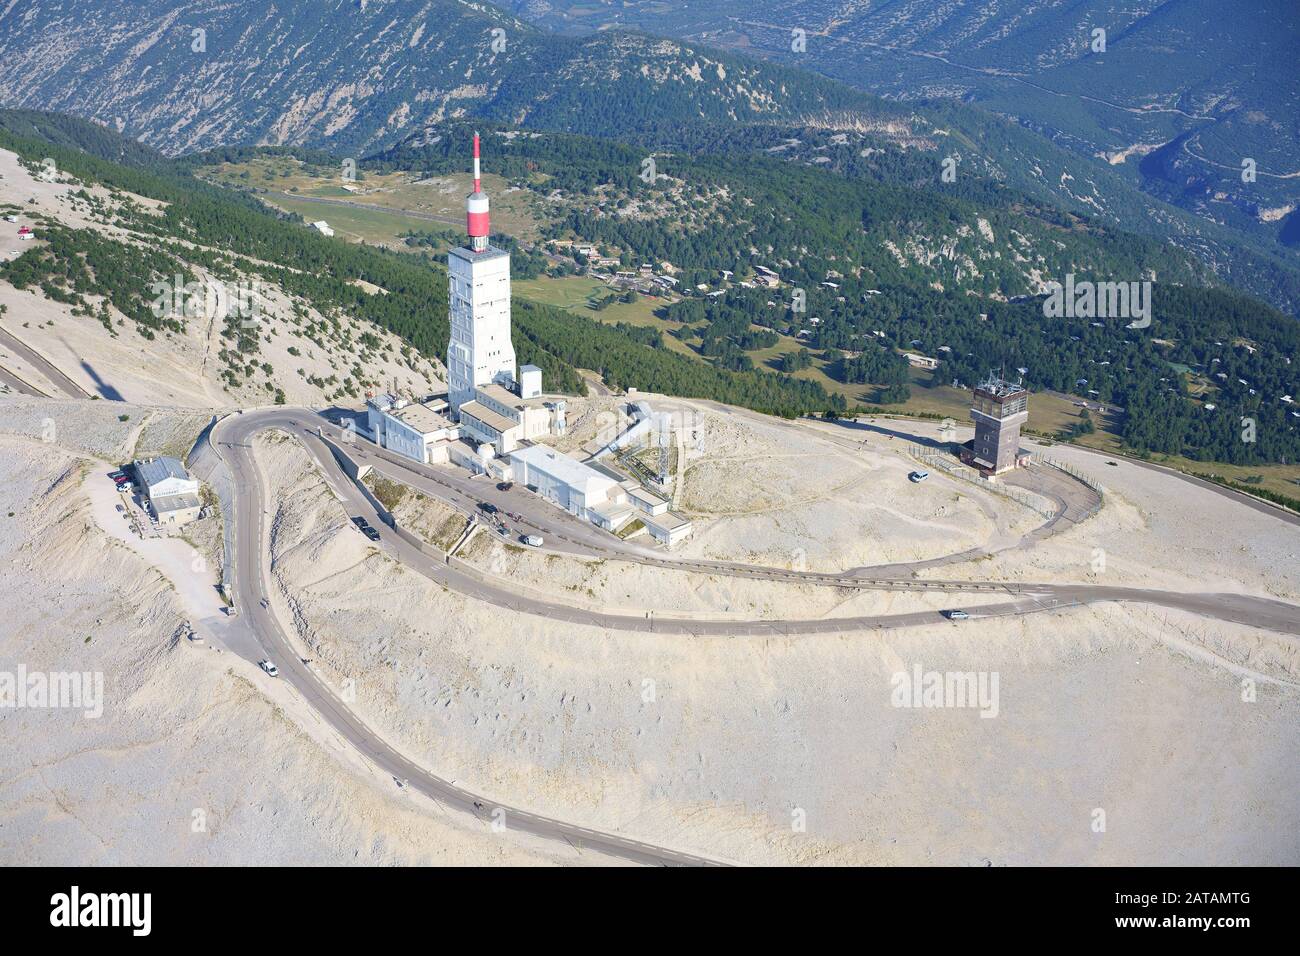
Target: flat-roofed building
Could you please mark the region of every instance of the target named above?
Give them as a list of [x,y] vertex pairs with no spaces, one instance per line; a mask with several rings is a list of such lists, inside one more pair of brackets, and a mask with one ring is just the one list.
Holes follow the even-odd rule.
[[629,524],[638,514],[637,510],[629,503],[623,502],[607,502],[589,509],[589,517],[592,522],[603,529],[612,533],[616,533]]
[[460,406],[460,423],[466,435],[478,441],[493,444],[498,455],[506,455],[522,444],[552,433],[563,434],[564,402],[546,402],[540,395],[540,368],[528,376],[538,391],[538,396],[526,399],[502,384],[492,383],[474,388],[474,399]]
[[444,463],[448,460],[445,445],[459,437],[460,429],[450,418],[448,402],[442,399],[435,399],[425,402],[411,402],[385,394],[367,398],[367,422],[373,440],[382,447],[424,464]]
[[663,514],[668,511],[669,501],[640,487],[628,490],[629,501],[641,511],[648,515],[655,516]]
[[158,524],[180,526],[198,519],[202,509],[201,501],[196,494],[181,494],[148,499],[150,507]]
[[930,370],[937,369],[939,362],[937,358],[917,353],[909,352],[905,351],[901,353],[912,367]]
[[459,407],[460,426],[466,437],[493,445],[498,454],[508,454],[519,446],[523,430],[521,424],[514,419],[498,412],[484,403],[470,400]]
[[1020,429],[1028,417],[1028,392],[1021,384],[1009,382],[997,377],[991,377],[974,389],[971,417],[975,423],[975,436],[963,455],[964,459],[987,476],[994,476],[1013,469],[1027,460],[1027,452],[1022,452],[1019,441]]
[[162,457],[134,461],[133,466],[139,490],[147,503],[149,510],[160,525],[181,525],[198,518],[202,506],[198,496],[200,484],[196,479],[191,478],[181,462],[173,457]]
[[665,511],[656,515],[642,514],[640,517],[652,537],[660,543],[670,548],[688,536],[693,530],[692,522],[688,518],[671,511]]
[[540,367],[529,364],[519,368],[519,397],[525,400],[534,399],[540,397],[542,392],[542,371]]
[[528,445],[513,451],[509,456],[514,480],[535,490],[539,494],[575,516],[598,523],[609,514],[601,515],[596,510],[603,505],[627,504],[627,495],[616,480],[593,468],[545,445]]

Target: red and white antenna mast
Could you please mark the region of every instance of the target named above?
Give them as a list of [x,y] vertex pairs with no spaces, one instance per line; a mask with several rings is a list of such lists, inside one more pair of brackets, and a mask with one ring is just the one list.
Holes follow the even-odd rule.
[[479,134],[475,132],[473,140],[473,166],[474,190],[467,198],[467,232],[470,238],[470,248],[477,253],[487,250],[490,230],[489,201],[486,195],[482,192],[480,166],[480,141]]
[[477,193],[481,192],[480,157],[480,136],[476,131],[473,138],[473,166],[474,192]]

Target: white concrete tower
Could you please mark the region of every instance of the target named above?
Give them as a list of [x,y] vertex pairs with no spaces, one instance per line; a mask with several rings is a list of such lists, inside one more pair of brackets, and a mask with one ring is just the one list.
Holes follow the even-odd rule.
[[489,244],[489,202],[481,187],[479,135],[474,134],[474,191],[466,198],[468,245],[451,249],[448,256],[450,338],[448,350],[448,400],[453,414],[458,414],[461,405],[474,399],[474,388],[491,383],[514,383],[516,376],[516,358],[511,339],[510,258],[508,253]]

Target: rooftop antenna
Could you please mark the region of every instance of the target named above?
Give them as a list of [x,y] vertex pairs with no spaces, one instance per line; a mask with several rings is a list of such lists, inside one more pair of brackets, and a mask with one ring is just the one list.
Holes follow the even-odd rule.
[[466,199],[467,223],[467,232],[470,239],[470,249],[477,253],[487,251],[490,230],[488,197],[482,192],[480,166],[480,137],[476,130],[473,139],[473,164],[474,192]]
[[480,157],[480,134],[476,131],[473,136],[473,166],[474,192],[477,193],[481,192]]

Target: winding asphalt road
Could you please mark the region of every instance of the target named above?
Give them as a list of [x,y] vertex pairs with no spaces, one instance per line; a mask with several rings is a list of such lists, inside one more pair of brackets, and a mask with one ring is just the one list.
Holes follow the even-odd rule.
[[[0,343],[41,371],[50,382],[61,390],[67,397],[86,399],[92,397],[82,387],[72,380],[55,365],[35,350],[4,328],[0,327]],[[19,377],[14,373],[10,372],[3,377],[10,386],[23,393],[44,396],[44,392]]]
[[[418,790],[441,804],[487,819],[502,819],[507,827],[649,865],[721,865],[720,861],[593,830],[493,803],[415,765],[364,723],[308,665],[303,664],[270,603],[263,609],[261,600],[273,594],[268,566],[269,542],[264,487],[252,449],[252,439],[261,432],[280,428],[301,441],[350,516],[365,517],[380,533],[379,547],[389,556],[451,590],[516,612],[609,629],[697,636],[781,636],[895,628],[944,622],[936,610],[852,617],[787,620],[698,619],[597,611],[521,595],[516,587],[434,553],[400,528],[341,467],[369,464],[379,472],[435,496],[472,516],[480,501],[503,500],[503,511],[523,508],[523,492],[501,492],[493,483],[419,465],[349,436],[333,423],[307,409],[277,408],[237,414],[222,420],[213,431],[211,442],[230,469],[235,488],[235,578],[231,591],[252,645],[232,649],[254,660],[267,656],[276,662],[281,674],[328,723],[401,786]],[[604,556],[685,570],[858,589],[1001,593],[1011,600],[969,608],[972,618],[1018,615],[1104,601],[1147,603],[1300,636],[1300,607],[1251,595],[1177,592],[1106,586],[922,580],[791,571],[732,563],[678,559],[604,534],[544,503],[538,511],[550,513],[516,522],[518,532],[538,531],[551,537],[547,544],[582,556]]]
[[[366,725],[310,666],[303,663],[270,604],[265,609],[260,602],[272,593],[266,556],[270,551],[263,481],[251,449],[251,436],[271,425],[253,415],[227,418],[211,440],[229,468],[235,485],[236,576],[232,589],[243,627],[235,630],[251,643],[240,647],[236,638],[230,649],[252,660],[268,658],[275,662],[281,678],[289,682],[311,707],[375,766],[392,776],[398,786],[421,792],[442,806],[473,815],[493,824],[568,844],[579,851],[588,849],[642,864],[706,866],[726,864],[700,856],[582,827],[491,801],[422,768],[392,748],[378,733]],[[322,465],[335,491],[345,491],[347,479],[323,443],[304,434],[304,443]],[[406,541],[385,528],[385,544],[390,548]]]
[[943,621],[938,611],[804,620],[716,620],[582,610],[560,602],[520,597],[517,588],[458,564],[450,565],[397,532],[339,466],[343,457],[440,499],[467,514],[476,514],[479,501],[519,514],[524,520],[512,522],[514,531],[543,533],[552,549],[589,557],[623,560],[677,570],[851,589],[1003,594],[1014,600],[969,608],[972,617],[1021,614],[1104,601],[1125,601],[1151,604],[1300,636],[1300,607],[1268,598],[1228,593],[1171,591],[1102,585],[920,579],[900,578],[891,564],[887,575],[873,576],[868,568],[841,573],[788,570],[733,562],[675,558],[660,551],[617,539],[517,488],[504,493],[486,479],[458,475],[454,470],[426,467],[346,434],[342,429],[307,409],[279,408],[248,412],[228,419],[220,425],[222,438],[244,442],[260,431],[279,428],[301,439],[324,472],[332,479],[350,514],[364,516],[381,531],[382,542],[398,559],[443,585],[511,610],[612,629],[723,636],[835,633],[847,630],[902,627]]

